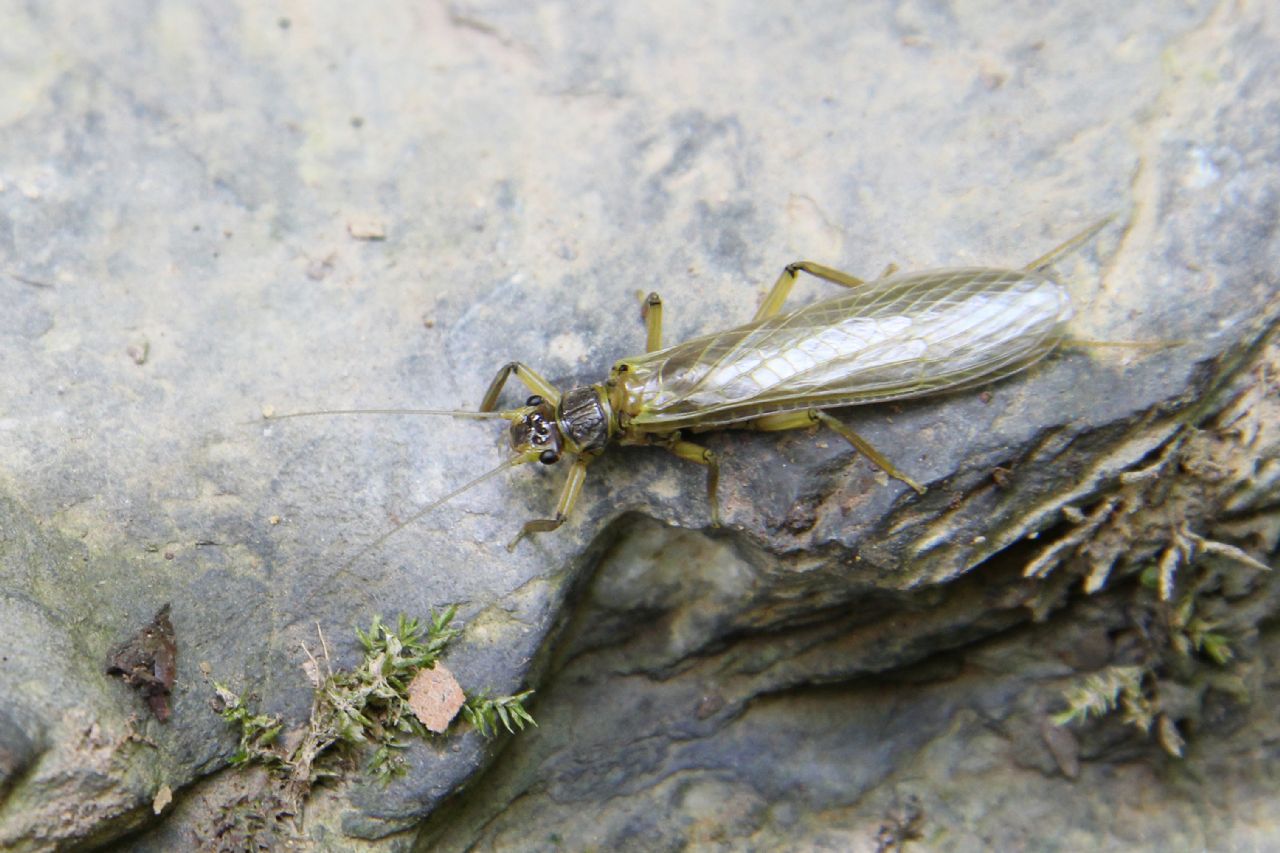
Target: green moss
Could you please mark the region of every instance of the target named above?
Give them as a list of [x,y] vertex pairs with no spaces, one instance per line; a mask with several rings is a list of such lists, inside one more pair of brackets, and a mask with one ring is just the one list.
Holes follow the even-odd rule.
[[[385,782],[405,769],[400,753],[415,739],[431,736],[410,707],[409,685],[420,670],[432,668],[460,631],[452,626],[457,608],[451,607],[425,622],[401,614],[392,627],[375,615],[369,631],[355,630],[364,654],[358,666],[349,670],[332,668],[324,638],[320,636],[321,656],[310,655],[307,669],[315,686],[312,709],[301,738],[291,747],[283,746],[279,737],[284,725],[279,717],[254,712],[246,698],[215,682],[221,717],[239,730],[239,746],[230,759],[231,765],[262,764],[283,787],[281,801],[295,814],[317,781],[340,774],[341,759],[363,755],[365,770]],[[524,706],[533,690],[509,696],[489,697],[483,693],[466,701],[461,714],[483,737],[496,735],[499,723],[510,733],[535,722]]]
[[1129,618],[1130,658],[1125,665],[1111,666],[1073,681],[1063,691],[1067,707],[1051,718],[1056,725],[1082,724],[1109,714],[1120,713],[1123,721],[1155,739],[1168,754],[1181,758],[1186,744],[1181,728],[1195,728],[1199,721],[1198,705],[1206,690],[1218,690],[1248,702],[1247,673],[1257,663],[1237,650],[1252,632],[1256,615],[1244,604],[1250,597],[1224,594],[1227,589],[1251,589],[1258,580],[1258,562],[1229,546],[1182,531],[1168,552],[1184,553],[1181,571],[1176,577],[1167,569],[1174,561],[1166,560],[1146,566],[1140,574],[1125,612]]
[[524,729],[526,724],[538,725],[522,704],[534,691],[525,691],[511,696],[489,698],[484,694],[467,700],[462,709],[463,715],[482,735],[488,737],[497,731],[499,721],[509,733]]
[[1065,710],[1053,716],[1052,721],[1057,725],[1062,726],[1104,716],[1118,709],[1123,709],[1125,721],[1133,724],[1145,731],[1149,729],[1151,721],[1150,703],[1143,690],[1143,681],[1147,673],[1142,666],[1113,666],[1087,676],[1080,681],[1068,687],[1064,693],[1068,706]]

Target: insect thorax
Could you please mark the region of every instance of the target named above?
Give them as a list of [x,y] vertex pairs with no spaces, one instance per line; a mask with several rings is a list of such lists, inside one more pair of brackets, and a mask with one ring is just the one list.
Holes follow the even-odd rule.
[[612,419],[603,388],[597,385],[571,389],[562,395],[557,415],[561,432],[571,451],[582,454],[593,454],[602,451],[607,444],[613,431]]

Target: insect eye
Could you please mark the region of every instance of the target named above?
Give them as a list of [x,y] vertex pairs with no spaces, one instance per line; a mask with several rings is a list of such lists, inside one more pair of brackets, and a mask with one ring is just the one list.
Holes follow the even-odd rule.
[[525,400],[525,405],[529,407],[537,407],[542,405],[544,401],[542,397],[538,395],[532,395]]
[[552,465],[559,461],[560,454],[553,450],[548,449],[542,452],[539,457],[540,462],[545,465]]

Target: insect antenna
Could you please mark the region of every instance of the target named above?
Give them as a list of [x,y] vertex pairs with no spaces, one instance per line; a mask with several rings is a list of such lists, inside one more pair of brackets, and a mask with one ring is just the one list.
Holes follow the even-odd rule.
[[282,414],[264,415],[264,419],[271,420],[327,415],[347,415],[370,414],[395,415],[435,415],[474,419],[511,419],[511,412],[484,412],[460,410],[432,409],[376,408],[374,409],[340,409],[301,411]]
[[339,573],[344,572],[352,567],[355,562],[384,543],[392,536],[405,527],[417,521],[447,502],[509,469],[530,460],[523,455],[519,455],[510,459],[419,509],[406,519],[398,523],[375,539],[365,545],[353,555],[338,569]]

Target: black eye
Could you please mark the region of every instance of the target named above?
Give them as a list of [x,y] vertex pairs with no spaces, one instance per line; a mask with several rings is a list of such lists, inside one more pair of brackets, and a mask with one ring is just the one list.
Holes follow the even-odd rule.
[[552,465],[559,461],[560,455],[558,452],[549,449],[542,452],[539,457],[540,462],[545,465]]
[[527,398],[525,405],[529,407],[534,407],[541,406],[544,401],[542,397],[537,395],[533,395]]

